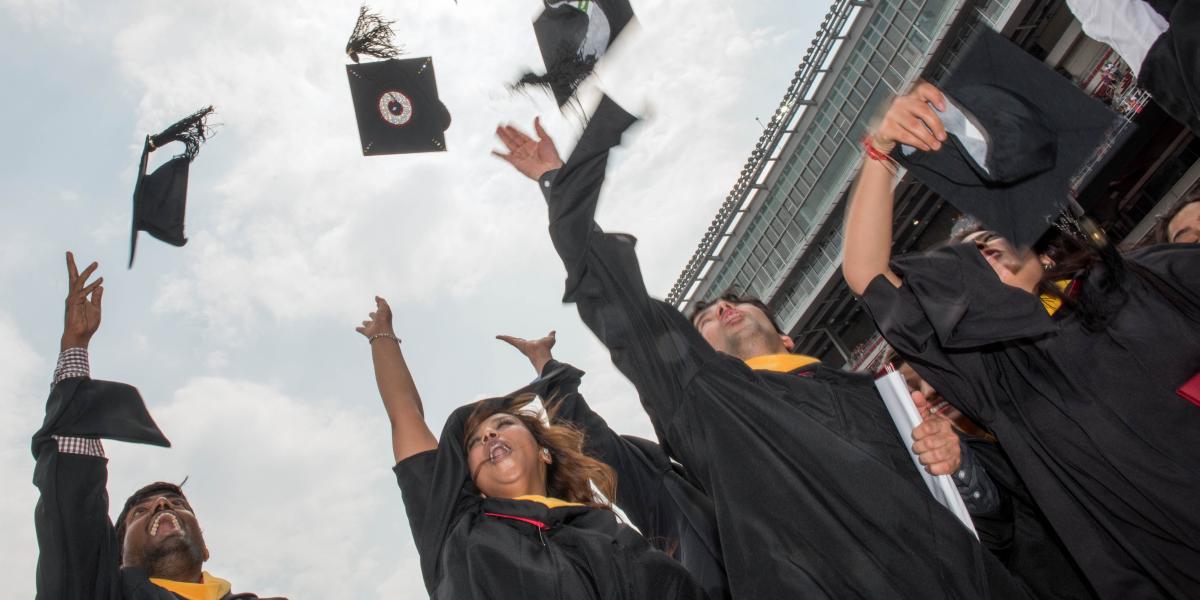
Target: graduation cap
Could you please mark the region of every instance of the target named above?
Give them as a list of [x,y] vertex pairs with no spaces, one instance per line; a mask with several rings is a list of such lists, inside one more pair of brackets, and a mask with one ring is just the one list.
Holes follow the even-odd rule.
[[[206,123],[206,118],[214,111],[210,105],[175,123],[156,135],[147,135],[141,156],[133,198],[133,215],[130,248],[129,269],[133,264],[139,230],[145,231],[157,239],[177,247],[185,246],[187,240],[184,234],[184,223],[189,165],[198,153],[200,145],[205,141],[211,132]],[[147,176],[146,171],[150,153],[171,142],[182,142],[185,146],[183,153],[175,156]]]
[[561,108],[569,102],[582,82],[592,73],[596,65],[634,15],[628,0],[544,0],[545,8],[534,22],[535,35],[547,70],[543,76],[527,72],[517,83],[516,87],[537,86],[549,88]]
[[948,100],[948,110],[941,115],[949,136],[939,152],[920,152],[908,147],[898,148],[892,155],[933,191],[1018,247],[1030,246],[1072,202],[1069,195],[1071,179],[1092,157],[1120,116],[997,33],[985,27],[975,34],[957,63],[939,87]]
[[[363,5],[354,30],[346,47],[346,53],[355,63],[346,66],[363,154],[375,155],[439,151],[446,150],[444,133],[451,123],[450,114],[438,97],[432,58],[396,59],[404,51],[395,44],[390,21],[383,19]],[[386,60],[358,64],[360,54],[366,54]]]

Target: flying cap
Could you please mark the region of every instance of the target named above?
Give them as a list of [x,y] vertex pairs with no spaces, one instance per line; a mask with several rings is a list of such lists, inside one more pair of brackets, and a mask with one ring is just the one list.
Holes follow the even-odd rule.
[[528,72],[517,83],[515,87],[542,86],[551,91],[560,107],[566,105],[574,96],[579,86],[593,71],[596,65],[634,16],[629,0],[544,0],[545,8],[534,22],[534,31],[546,69],[544,76]]
[[[139,231],[145,231],[157,239],[178,247],[185,245],[184,226],[189,165],[198,153],[200,145],[212,134],[205,121],[213,112],[213,107],[208,106],[179,121],[157,134],[146,136],[140,160],[133,198],[133,212],[130,248],[129,268],[132,268]],[[146,174],[149,154],[169,142],[182,142],[185,146],[184,152],[167,161],[150,174]]]
[[[364,4],[345,51],[355,63],[346,66],[363,155],[374,155],[442,151],[446,150],[444,133],[451,123],[450,114],[438,97],[432,58],[396,59],[404,51],[395,44],[390,22],[371,12]],[[360,54],[366,54],[386,60],[358,64]]]

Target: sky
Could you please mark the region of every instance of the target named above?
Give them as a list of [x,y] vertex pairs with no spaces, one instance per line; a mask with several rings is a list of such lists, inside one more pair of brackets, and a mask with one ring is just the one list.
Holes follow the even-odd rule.
[[[456,406],[517,388],[535,375],[523,356],[492,337],[501,333],[533,338],[557,329],[556,356],[587,371],[582,392],[618,432],[654,436],[634,393],[574,311],[561,303],[564,272],[547,237],[545,206],[535,185],[489,154],[498,122],[528,127],[537,114],[566,157],[582,129],[578,115],[563,114],[542,94],[512,94],[506,86],[523,72],[542,68],[530,25],[541,4],[535,0],[378,0],[370,6],[389,18],[409,57],[433,56],[441,98],[453,116],[445,153],[362,157],[341,53],[360,6],[351,0],[149,1],[0,0],[0,81],[0,322],[0,576],[14,597],[32,597],[37,548],[31,520],[35,503],[29,437],[39,427],[58,348],[66,281],[63,251],[73,250],[82,265],[95,259],[105,280],[103,323],[91,346],[92,375],[137,385],[172,449],[106,442],[113,516],[129,492],[152,480],[183,480],[212,552],[206,570],[232,581],[236,590],[301,598],[427,598],[392,467],[388,424],[375,387],[368,344],[353,328],[372,310],[376,293],[391,301],[396,329],[435,433]],[[665,296],[734,182],[761,131],[754,118],[769,120],[829,5],[828,0],[633,0],[639,21],[604,62],[582,98],[589,111],[601,89],[644,120],[614,155],[597,219],[605,229],[637,235],[644,276],[651,291]],[[186,247],[174,248],[141,234],[135,267],[126,270],[132,187],[143,137],[206,105],[215,104],[217,131],[191,166]],[[152,154],[151,169],[171,155]]]

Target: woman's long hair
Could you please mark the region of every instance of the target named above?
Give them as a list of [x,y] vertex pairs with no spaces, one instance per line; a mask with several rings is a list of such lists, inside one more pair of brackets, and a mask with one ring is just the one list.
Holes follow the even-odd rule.
[[520,420],[531,433],[539,446],[549,449],[553,461],[547,466],[547,496],[598,508],[612,509],[611,499],[615,498],[617,481],[616,473],[610,466],[585,454],[583,450],[585,439],[584,433],[576,427],[568,425],[548,425],[542,420],[541,414],[525,408],[537,397],[532,394],[522,394],[515,396],[492,398],[480,401],[466,422],[463,444],[486,419],[500,412],[509,414]]

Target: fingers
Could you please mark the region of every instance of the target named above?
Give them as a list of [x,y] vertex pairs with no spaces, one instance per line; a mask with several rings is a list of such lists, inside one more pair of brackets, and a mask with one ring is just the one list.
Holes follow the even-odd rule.
[[78,292],[82,286],[86,283],[87,279],[93,274],[98,267],[98,262],[92,262],[84,271],[77,276],[74,282],[75,291]]
[[495,131],[497,136],[510,152],[515,148],[515,143],[512,139],[511,134],[507,131],[505,126],[497,126]]
[[78,277],[78,273],[73,254],[71,251],[66,251],[66,258],[69,280],[69,286],[73,286],[74,282]]
[[533,139],[522,131],[511,125],[506,125],[505,129],[510,139],[518,146],[527,145],[525,144],[535,143]]
[[[91,299],[91,304],[99,311],[102,306],[102,298],[104,290],[103,286],[98,286],[92,294]],[[102,279],[97,282],[99,284],[102,280]]]
[[507,343],[517,349],[521,349],[521,342],[524,342],[525,340],[513,336],[503,335],[497,335],[496,338],[497,339]]
[[354,329],[356,331],[363,335],[367,335],[365,327],[358,327]]
[[544,140],[548,139],[550,137],[548,135],[542,127],[540,123],[540,116],[534,118],[534,128],[535,132],[539,139]]
[[917,116],[921,121],[923,126],[932,133],[934,137],[939,143],[947,138],[944,126],[939,116],[929,104],[924,101],[914,108]]
[[927,82],[921,81],[913,90],[912,94],[917,96],[923,102],[932,102],[941,111],[946,111],[946,104],[944,95],[937,87]]
[[491,152],[492,155],[501,159],[515,166],[516,164],[514,160],[510,154],[506,154],[493,150]]
[[365,320],[363,321],[362,322],[362,327],[366,328],[370,326],[373,322],[372,320]]
[[948,448],[939,448],[941,449],[932,450],[919,454],[919,459],[922,465],[928,466],[951,461],[954,457],[954,453],[952,449]]
[[91,284],[84,288],[78,292],[80,296],[86,297],[98,288],[103,282],[103,276]]
[[924,420],[930,416],[930,404],[924,394],[919,391],[913,391],[911,394],[912,399],[923,420]]

